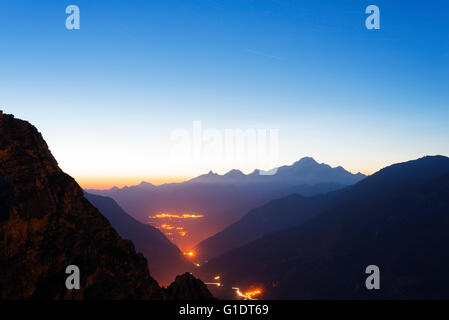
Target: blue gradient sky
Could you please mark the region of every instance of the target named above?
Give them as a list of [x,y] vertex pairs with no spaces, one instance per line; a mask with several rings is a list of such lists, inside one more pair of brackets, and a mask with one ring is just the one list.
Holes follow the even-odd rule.
[[[191,129],[192,121],[201,120],[204,126],[221,130],[228,128],[277,128],[280,135],[280,164],[289,164],[306,155],[334,166],[341,165],[353,172],[371,173],[391,163],[413,159],[428,154],[449,154],[449,1],[308,1],[242,0],[80,1],[45,1],[1,0],[0,7],[0,104],[6,112],[30,121],[40,129],[63,169],[87,187],[130,184],[145,180],[158,183],[191,177],[211,169],[221,174],[235,166],[247,172],[257,165],[250,163],[191,163],[172,165],[168,159],[170,151],[170,133],[177,128]],[[379,5],[381,12],[381,31],[370,31],[365,28],[365,7],[371,4]],[[81,12],[81,31],[65,30],[65,7],[71,4],[79,5]]]

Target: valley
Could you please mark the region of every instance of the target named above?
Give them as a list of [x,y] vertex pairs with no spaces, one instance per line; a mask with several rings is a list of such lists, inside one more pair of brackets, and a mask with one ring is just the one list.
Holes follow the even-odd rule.
[[[158,229],[184,252],[194,251],[197,258],[195,264],[202,264],[215,255],[222,253],[220,248],[214,253],[214,246],[209,247],[203,246],[202,242],[217,235],[240,220],[250,211],[275,199],[293,194],[298,194],[310,197],[339,190],[359,181],[366,176],[359,174],[353,174],[340,167],[334,169],[328,165],[316,162],[313,158],[305,157],[291,165],[281,167],[276,169],[276,174],[271,176],[259,175],[259,169],[247,175],[235,170],[223,175],[210,172],[182,183],[169,184],[157,186],[144,182],[136,186],[103,190],[84,190],[89,193],[112,198],[127,212],[142,223],[149,224]],[[272,230],[268,229],[250,237],[244,241],[251,239]]]

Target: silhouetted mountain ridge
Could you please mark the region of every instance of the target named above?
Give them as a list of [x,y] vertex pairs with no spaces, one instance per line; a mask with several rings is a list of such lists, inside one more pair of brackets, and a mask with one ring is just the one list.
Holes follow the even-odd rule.
[[130,216],[111,198],[85,193],[85,197],[106,217],[122,238],[132,241],[136,248],[136,250],[144,255],[148,262],[151,274],[161,284],[168,284],[175,279],[175,276],[193,270],[193,265],[185,259],[181,251],[165,237],[165,235],[157,229],[149,225],[142,224]]
[[261,207],[252,210],[242,218],[222,231],[207,239],[198,244],[195,248],[195,252],[204,260],[209,260],[222,254],[234,248],[236,248],[270,233],[304,223],[319,213],[333,200],[341,193],[341,190],[324,195],[320,195],[312,197],[305,197],[297,194],[293,194],[283,198],[271,201]]
[[[334,169],[325,164],[319,164],[312,158],[303,158],[292,165],[280,167],[273,175],[267,175],[257,170],[247,175],[236,169],[230,171],[224,175],[219,175],[211,171],[207,174],[203,175],[182,183],[167,184],[156,187],[150,184],[143,183],[137,186],[127,187],[120,189],[115,188],[108,190],[86,190],[87,192],[112,198],[132,216],[143,223],[149,223],[149,216],[154,216],[160,213],[170,213],[175,214],[196,213],[205,217],[194,221],[184,221],[182,226],[188,233],[182,237],[171,235],[171,240],[187,250],[196,245],[201,241],[221,231],[244,216],[249,210],[264,204],[271,200],[295,193],[311,196],[337,190],[360,181],[366,176],[352,174],[340,167]],[[164,223],[153,219],[151,223]]]
[[[200,274],[204,280],[215,274],[221,274],[224,282],[243,287],[257,283],[265,288],[264,298],[310,299],[343,298],[447,299],[449,256],[447,249],[449,236],[449,157],[433,156],[391,166],[384,169],[342,192],[332,205],[311,219],[298,226],[270,234],[239,248],[234,249],[202,266]],[[379,266],[381,273],[381,290],[368,291],[365,287],[365,267],[373,264]]]
[[325,164],[320,164],[311,157],[305,157],[289,166],[283,166],[267,171],[271,174],[258,169],[247,175],[236,169],[230,171],[223,175],[214,174],[212,171],[207,174],[191,179],[186,183],[209,183],[242,184],[265,183],[281,183],[285,186],[300,185],[300,184],[311,185],[322,183],[336,183],[344,185],[352,185],[365,177],[362,173],[354,174],[350,173],[340,166],[335,168]]

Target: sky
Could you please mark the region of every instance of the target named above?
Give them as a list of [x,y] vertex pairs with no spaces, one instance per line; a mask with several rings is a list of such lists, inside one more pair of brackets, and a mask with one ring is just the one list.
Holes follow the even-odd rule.
[[[293,163],[306,155],[333,166],[342,166],[352,172],[373,173],[390,164],[436,154],[449,155],[449,18],[449,1],[370,1],[328,0],[314,1],[250,0],[70,1],[45,1],[1,0],[0,5],[0,109],[33,123],[43,135],[62,169],[87,188],[103,188],[136,184],[143,180],[157,184],[184,180],[212,170],[222,174],[234,168],[247,172]],[[257,157],[238,157],[225,148],[227,131],[236,129],[277,134],[264,150],[261,136],[257,136],[255,148],[261,152]],[[380,8],[380,30],[367,30],[365,8],[372,3]],[[77,5],[80,10],[80,30],[66,30],[67,5]],[[254,141],[243,147],[244,151],[254,146]],[[206,156],[209,149],[215,150],[213,156]],[[198,136],[198,123],[202,128]]]

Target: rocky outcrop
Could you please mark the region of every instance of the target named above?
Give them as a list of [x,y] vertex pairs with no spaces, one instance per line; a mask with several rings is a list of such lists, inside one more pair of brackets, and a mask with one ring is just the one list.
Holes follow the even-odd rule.
[[[40,133],[30,124],[6,114],[0,114],[0,295],[0,299],[164,299],[166,295],[149,273],[146,260],[141,254],[137,254],[132,242],[123,240],[113,228],[106,218],[84,198],[83,192],[74,179],[63,172],[50,152]],[[81,275],[81,283],[80,290],[67,290],[65,284],[67,276],[65,270],[68,265],[75,265],[79,267]]]
[[215,299],[209,291],[206,285],[200,280],[196,278],[190,273],[186,273],[176,277],[175,281],[165,290],[169,299],[174,300],[213,300]]

